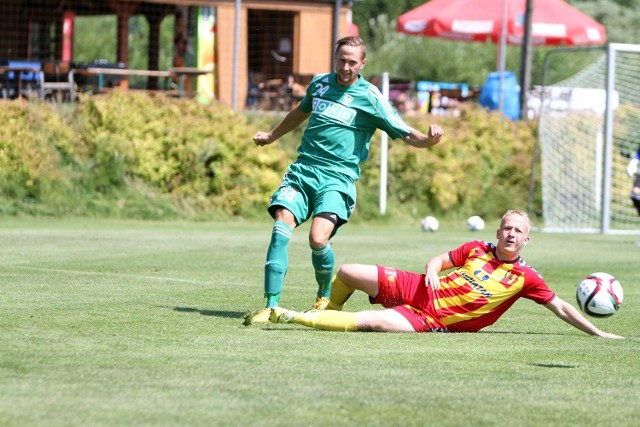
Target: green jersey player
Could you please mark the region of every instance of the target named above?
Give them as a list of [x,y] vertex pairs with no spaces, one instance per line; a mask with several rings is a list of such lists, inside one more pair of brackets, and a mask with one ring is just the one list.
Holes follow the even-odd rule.
[[298,150],[298,159],[290,165],[279,188],[273,194],[268,211],[275,220],[265,262],[264,294],[266,307],[246,316],[245,324],[269,321],[270,309],[278,305],[288,267],[288,244],[294,228],[313,217],[309,235],[312,263],[318,285],[318,292],[312,309],[321,310],[327,305],[334,265],[334,255],[329,241],[339,227],[348,221],[357,201],[355,183],[361,174],[359,164],[368,158],[371,136],[378,129],[385,131],[394,139],[401,138],[408,144],[420,148],[431,147],[439,142],[444,133],[438,125],[430,125],[427,135],[412,128],[401,119],[375,86],[366,81],[359,73],[366,64],[366,47],[360,37],[346,37],[337,41],[335,55],[335,72],[317,76],[311,82],[301,103],[292,109],[275,128],[268,132],[258,131],[253,138],[257,146],[268,145],[309,119]]

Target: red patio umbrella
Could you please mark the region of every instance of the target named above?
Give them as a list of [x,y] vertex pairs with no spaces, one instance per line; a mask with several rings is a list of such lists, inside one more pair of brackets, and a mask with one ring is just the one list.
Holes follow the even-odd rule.
[[[435,37],[453,40],[499,43],[498,58],[498,69],[500,73],[499,99],[502,103],[502,73],[504,70],[505,44],[522,45],[521,87],[528,88],[530,69],[529,45],[547,46],[560,45],[572,46],[601,45],[606,42],[606,28],[587,15],[562,0],[432,0],[398,17],[397,24],[397,31],[408,34]],[[520,101],[523,110],[526,90],[521,90]],[[527,21],[530,25],[528,33],[526,26]],[[523,42],[526,36],[529,42]]]
[[[432,0],[398,17],[397,24],[397,31],[408,34],[428,36],[454,40],[484,42],[489,40],[495,43],[500,42],[503,24],[505,28],[505,43],[513,45],[521,45],[525,31],[525,22],[526,0]],[[547,46],[556,45],[579,46],[604,44],[606,40],[605,27],[563,0],[534,0],[533,7],[531,33],[531,41],[533,45],[542,45]],[[507,10],[503,17],[503,6]]]

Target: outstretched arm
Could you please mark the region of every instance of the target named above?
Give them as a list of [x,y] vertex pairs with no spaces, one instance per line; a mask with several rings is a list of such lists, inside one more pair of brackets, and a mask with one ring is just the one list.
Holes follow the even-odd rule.
[[551,302],[544,306],[555,314],[561,319],[578,329],[590,335],[606,338],[619,339],[623,339],[624,337],[605,332],[599,329],[578,312],[579,311],[570,304],[556,296]]
[[423,133],[415,129],[413,129],[411,133],[402,139],[407,143],[412,146],[419,148],[424,148],[431,147],[437,144],[441,139],[444,135],[444,131],[439,125],[431,124],[427,134],[423,134]]
[[279,124],[272,130],[268,132],[260,131],[255,134],[253,138],[254,142],[257,146],[262,146],[270,144],[282,136],[295,129],[296,128],[309,117],[310,113],[306,113],[302,111],[297,107],[296,107],[289,111]]

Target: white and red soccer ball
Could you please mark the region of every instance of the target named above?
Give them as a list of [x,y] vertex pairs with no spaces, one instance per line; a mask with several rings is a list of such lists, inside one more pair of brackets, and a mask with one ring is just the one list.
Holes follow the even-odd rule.
[[613,315],[620,307],[623,301],[623,290],[619,281],[613,276],[607,273],[601,272],[597,272],[588,275],[579,283],[576,293],[577,302],[581,310],[588,315],[596,317],[608,317]]

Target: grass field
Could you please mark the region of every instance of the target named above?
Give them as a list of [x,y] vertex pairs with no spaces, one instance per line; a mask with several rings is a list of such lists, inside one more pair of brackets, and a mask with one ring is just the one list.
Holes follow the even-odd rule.
[[[588,272],[605,271],[617,276],[626,291],[624,305],[613,318],[592,320],[601,328],[628,337],[622,341],[597,339],[574,329],[537,304],[522,299],[493,326],[477,334],[406,334],[321,332],[291,325],[241,326],[244,311],[262,307],[263,263],[272,223],[163,223],[80,220],[2,219],[0,233],[0,426],[170,426],[181,425],[216,426],[373,426],[377,425],[438,426],[637,426],[640,421],[639,305],[640,289],[638,236],[535,234],[523,254],[562,298],[574,303],[576,285]],[[439,233],[421,233],[418,223],[400,227],[358,224],[347,225],[333,240],[337,262],[377,263],[420,271],[429,257],[473,238],[494,240],[496,223],[483,232],[471,233],[458,224],[443,224]],[[297,230],[290,247],[290,266],[281,303],[287,308],[307,309],[315,294],[307,238],[308,227]],[[363,295],[355,295],[346,308],[356,310],[370,307]]]

